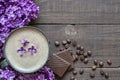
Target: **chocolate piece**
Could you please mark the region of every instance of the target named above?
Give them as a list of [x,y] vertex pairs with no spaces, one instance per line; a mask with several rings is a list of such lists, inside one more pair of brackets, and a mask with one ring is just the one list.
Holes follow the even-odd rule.
[[60,46],[60,45],[59,41],[55,41],[55,45],[56,47]]
[[77,71],[74,70],[72,73],[74,74],[72,75],[77,75]]
[[83,55],[80,55],[80,60],[83,61],[85,59]]
[[84,47],[82,45],[80,48],[81,51],[84,51]]
[[87,52],[89,57],[90,56],[92,55],[92,52],[90,51]]
[[104,75],[105,74],[103,70],[101,68],[100,73],[102,75]]
[[85,65],[86,64],[88,63],[88,59],[86,57],[84,60]]
[[63,43],[61,44],[66,45],[67,43],[67,41],[65,40],[61,42]]
[[104,65],[104,63],[103,62],[99,62],[99,67],[103,67]]
[[109,65],[113,64],[112,63],[112,62],[109,58],[107,61],[108,66]]
[[81,46],[79,45],[77,45],[76,49],[79,50],[81,49]]
[[68,44],[71,44],[71,40],[69,39],[66,40]]
[[70,67],[70,63],[61,58],[55,54],[53,54],[53,57],[52,55],[49,61],[48,59],[47,66],[51,68],[55,74],[56,74],[60,77],[62,77],[69,67]]
[[70,79],[70,80],[74,80],[76,78],[72,76]]
[[76,54],[78,55],[82,54],[80,52],[80,50],[76,50]]
[[73,47],[76,47],[77,43],[75,40],[72,42]]
[[105,78],[108,79],[109,78],[109,74],[107,73],[105,73]]
[[94,60],[94,64],[97,65],[98,65],[98,61],[96,60]]
[[95,73],[93,71],[91,74],[90,72],[90,77],[93,78],[95,77]]
[[96,70],[97,67],[96,66],[92,66],[92,70]]
[[80,69],[79,72],[79,74],[83,75],[82,74],[84,73],[84,69]]

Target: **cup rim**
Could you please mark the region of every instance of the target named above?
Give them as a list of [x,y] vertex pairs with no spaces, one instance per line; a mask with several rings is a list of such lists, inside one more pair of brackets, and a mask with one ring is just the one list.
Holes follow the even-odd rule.
[[[46,63],[48,60],[50,54],[49,53],[49,49],[50,45],[49,47],[49,42],[47,38],[41,29],[38,28],[33,26],[26,26],[19,28],[15,29],[10,33],[6,39],[4,44],[3,47],[4,55],[6,59],[6,60],[11,67],[17,71],[21,73],[33,73],[37,71],[43,67]],[[40,32],[41,34],[42,32],[42,34],[45,38],[47,42],[48,46],[48,54],[47,58],[43,64],[44,65],[42,65],[38,68],[32,71],[23,71],[22,69],[22,71],[17,68],[14,67],[8,59],[6,55],[6,51],[5,50],[6,44],[8,41],[8,40],[14,32],[18,31],[16,30],[24,29],[25,28],[29,28],[34,29]]]

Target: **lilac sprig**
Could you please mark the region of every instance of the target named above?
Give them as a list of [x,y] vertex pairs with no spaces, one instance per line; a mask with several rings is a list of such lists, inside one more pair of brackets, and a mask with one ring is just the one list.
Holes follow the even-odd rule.
[[51,72],[51,69],[45,66],[44,67],[39,70],[39,71],[34,73],[28,74],[19,73],[11,68],[12,67],[7,67],[3,70],[0,70],[0,78],[2,78],[2,80],[54,80],[55,76],[53,72],[52,70]]
[[35,46],[30,46],[32,47],[28,48],[28,51],[32,54],[37,53],[37,48],[36,50]]
[[28,24],[31,20],[32,19],[38,18],[37,17],[37,16],[39,12],[39,7],[31,0],[0,0],[0,43],[1,45],[2,43],[2,47],[0,44],[0,50],[1,52],[0,53],[0,58],[4,57],[3,55],[3,51],[1,51],[2,49],[3,48],[3,44],[4,44],[6,39],[10,33],[12,31],[17,28],[23,27],[23,26]]
[[25,47],[30,43],[27,39],[23,39],[21,42],[22,46]]
[[16,51],[21,55],[21,56],[26,53],[26,49],[25,51],[24,47],[19,47],[21,48]]

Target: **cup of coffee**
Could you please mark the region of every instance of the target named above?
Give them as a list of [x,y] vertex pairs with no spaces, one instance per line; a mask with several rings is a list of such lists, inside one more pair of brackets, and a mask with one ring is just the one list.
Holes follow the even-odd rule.
[[45,35],[37,28],[29,26],[25,26],[27,27],[20,28],[13,31],[8,37],[6,41],[4,46],[4,50],[5,56],[8,62],[11,66],[14,69],[22,73],[30,73],[34,72],[38,70],[44,66],[48,59],[49,53],[49,46],[48,41]]

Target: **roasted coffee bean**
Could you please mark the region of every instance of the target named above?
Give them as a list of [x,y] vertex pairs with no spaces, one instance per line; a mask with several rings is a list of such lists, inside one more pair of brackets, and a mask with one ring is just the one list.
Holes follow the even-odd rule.
[[67,43],[64,47],[66,48],[64,49],[68,49],[70,47]]
[[80,50],[76,50],[76,54],[79,55],[81,55]]
[[62,42],[63,45],[66,45],[67,43],[66,39],[65,41],[64,39]]
[[85,51],[84,56],[85,58],[89,56],[88,55]]
[[90,51],[87,52],[89,57],[90,56],[92,55],[92,52]]
[[74,60],[73,59],[74,62],[78,60],[78,56],[76,55],[72,55],[72,56]]
[[105,73],[105,78],[108,79],[109,78],[109,74],[107,73]]
[[78,56],[76,55],[75,54],[76,60],[77,61],[78,60]]
[[85,59],[83,55],[80,55],[80,60],[83,61]]
[[96,70],[97,67],[96,66],[92,66],[92,70]]
[[59,41],[55,41],[55,45],[56,47],[60,46],[60,42]]
[[104,75],[105,74],[103,70],[101,68],[100,73],[102,75]]
[[69,39],[66,40],[68,44],[71,44],[71,40]]
[[84,47],[82,45],[80,48],[81,51],[84,51]]
[[90,75],[91,78],[94,78],[95,77],[95,73],[93,72],[91,72]]
[[77,43],[75,40],[72,42],[73,47],[76,47]]
[[73,73],[73,75],[77,75],[77,71],[74,70]]
[[63,51],[64,49],[65,48],[60,48],[59,51]]
[[104,65],[105,64],[101,61],[100,63],[99,61],[99,67],[103,67]]
[[77,45],[76,49],[79,50],[81,49],[81,46],[79,45]]
[[84,69],[80,69],[79,72],[79,74],[83,74],[84,73]]
[[70,79],[70,80],[74,80],[76,78],[72,76]]
[[98,65],[98,61],[96,60],[94,60],[94,64],[97,65]]
[[78,80],[76,78],[73,80]]
[[88,59],[86,57],[84,60],[85,65],[86,64],[88,63]]
[[109,65],[113,64],[112,63],[112,62],[109,58],[107,61],[108,66]]

